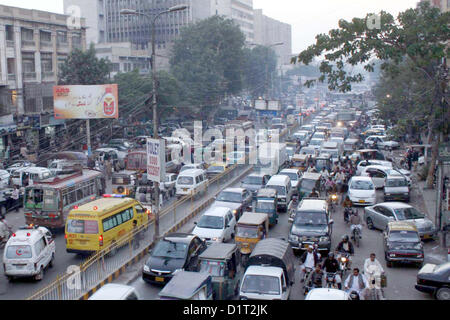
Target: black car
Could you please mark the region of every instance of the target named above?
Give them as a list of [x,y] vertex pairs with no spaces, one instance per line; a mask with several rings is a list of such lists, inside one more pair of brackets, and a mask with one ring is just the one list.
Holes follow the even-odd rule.
[[198,271],[199,267],[198,256],[207,248],[206,243],[199,238],[199,237],[192,234],[178,233],[172,233],[161,239],[150,252],[150,257],[145,263],[143,269],[143,280],[149,283],[163,285],[170,281],[175,270],[181,269],[187,271]]
[[417,283],[414,287],[419,291],[429,293],[439,300],[450,300],[450,262],[439,265],[431,264],[427,264],[421,268],[417,276]]
[[13,189],[9,188],[1,190],[0,191],[0,215],[4,216],[6,213],[15,209],[21,208],[23,205],[23,193],[19,193],[19,198],[18,200],[14,200],[12,199],[8,200],[11,196]]

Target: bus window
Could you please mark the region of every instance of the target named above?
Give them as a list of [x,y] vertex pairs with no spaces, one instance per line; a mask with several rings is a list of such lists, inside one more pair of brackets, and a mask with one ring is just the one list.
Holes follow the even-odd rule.
[[43,197],[44,204],[44,208],[48,210],[57,210],[58,208],[58,197],[56,191],[51,189],[48,189],[44,190],[44,199]]
[[43,190],[41,189],[31,189],[26,193],[26,197],[25,202],[27,208],[42,208],[43,202]]

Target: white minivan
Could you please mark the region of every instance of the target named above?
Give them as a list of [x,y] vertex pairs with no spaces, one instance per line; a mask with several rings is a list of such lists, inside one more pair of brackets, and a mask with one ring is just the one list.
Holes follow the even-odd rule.
[[202,193],[206,192],[207,180],[206,171],[201,169],[191,169],[183,171],[179,174],[176,183],[176,195],[179,197],[192,194],[190,193]]
[[283,210],[287,210],[289,204],[294,193],[294,189],[292,187],[290,178],[286,175],[282,175],[278,174],[280,175],[275,175],[271,177],[266,186],[266,188],[272,188],[277,190],[277,194],[278,202],[277,207]]
[[34,181],[36,181],[46,179],[51,177],[52,175],[50,169],[43,167],[24,167],[17,170],[12,173],[12,181],[13,185],[15,185],[20,186],[18,187],[24,186],[24,182],[26,178],[27,176],[29,180],[29,185],[32,185]]
[[44,227],[31,226],[21,228],[12,234],[5,247],[3,257],[4,270],[6,277],[10,280],[20,277],[33,277],[37,280],[42,280],[44,275],[44,270],[48,267],[52,267],[55,257],[55,242],[51,233],[48,229]]
[[93,294],[88,300],[141,300],[140,296],[134,287],[126,285],[109,283],[110,284],[106,284]]
[[236,219],[230,208],[222,207],[214,207],[207,210],[203,215],[198,222],[193,222],[196,226],[192,232],[193,234],[206,241],[207,245],[213,242],[225,242],[233,239],[235,232]]

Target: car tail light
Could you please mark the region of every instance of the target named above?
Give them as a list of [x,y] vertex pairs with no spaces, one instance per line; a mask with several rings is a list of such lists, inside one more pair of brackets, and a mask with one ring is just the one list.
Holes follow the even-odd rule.
[[99,246],[103,246],[103,237],[101,234],[99,237]]
[[66,233],[64,237],[66,240],[68,237],[68,235]]
[[12,237],[16,237],[16,234],[14,233],[13,232]]
[[73,209],[77,210],[79,208],[76,204],[73,208]]

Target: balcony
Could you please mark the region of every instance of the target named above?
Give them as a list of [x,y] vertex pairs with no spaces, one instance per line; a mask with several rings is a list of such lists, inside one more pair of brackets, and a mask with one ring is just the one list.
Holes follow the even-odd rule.
[[23,80],[26,81],[35,81],[36,79],[36,72],[26,72],[24,73],[23,74]]
[[22,43],[22,47],[35,47],[35,41],[33,40],[22,40],[21,43]]
[[53,43],[50,41],[40,41],[40,45],[41,49],[44,49],[53,50]]
[[9,47],[14,48],[15,44],[16,43],[12,40],[6,40],[6,44],[8,48]]

